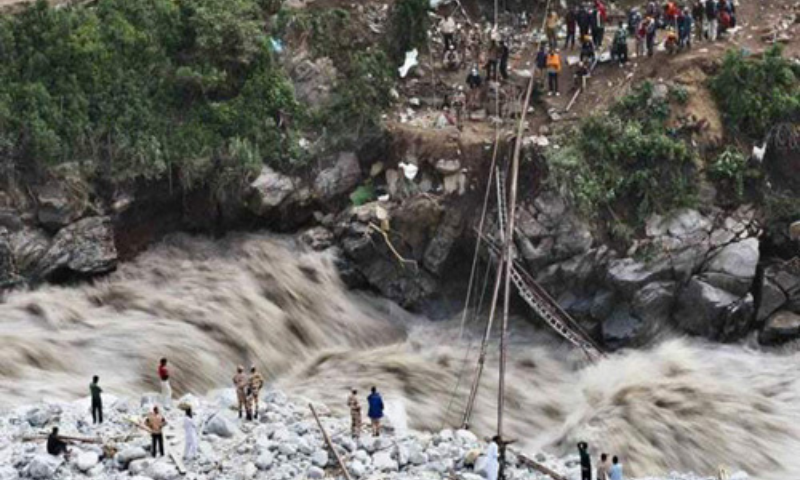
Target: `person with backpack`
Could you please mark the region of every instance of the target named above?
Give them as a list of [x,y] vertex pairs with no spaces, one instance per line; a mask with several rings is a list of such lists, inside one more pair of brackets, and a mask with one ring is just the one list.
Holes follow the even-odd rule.
[[368,407],[368,417],[370,418],[374,437],[378,437],[380,434],[381,420],[384,415],[384,404],[381,396],[378,392],[376,387],[372,386],[370,395],[367,397]]
[[620,21],[616,32],[614,38],[612,46],[612,58],[619,63],[620,67],[624,67],[628,60],[627,32],[622,22]]
[[102,389],[99,385],[99,377],[95,374],[90,385],[91,403],[91,408],[93,424],[103,423],[103,418],[102,393]]
[[549,95],[561,96],[560,95],[558,84],[558,78],[561,71],[561,59],[557,49],[552,49],[547,57],[547,64]]

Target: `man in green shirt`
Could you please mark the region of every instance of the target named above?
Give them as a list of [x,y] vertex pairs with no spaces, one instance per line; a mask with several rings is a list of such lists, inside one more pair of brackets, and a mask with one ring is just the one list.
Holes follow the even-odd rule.
[[101,399],[102,388],[99,385],[99,377],[95,375],[90,385],[91,401],[91,407],[93,422],[95,424],[103,422],[102,397]]

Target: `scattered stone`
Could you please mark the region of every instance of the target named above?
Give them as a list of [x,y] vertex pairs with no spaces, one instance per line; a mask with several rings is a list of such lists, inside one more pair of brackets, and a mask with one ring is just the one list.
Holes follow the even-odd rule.
[[76,464],[79,470],[83,472],[87,472],[94,467],[99,463],[99,455],[95,452],[91,451],[87,451],[79,454],[76,460]]
[[44,480],[52,478],[55,476],[56,472],[64,462],[62,457],[58,456],[53,456],[46,454],[39,454],[32,459],[25,469],[24,476],[29,477],[35,480]]
[[355,154],[351,152],[342,152],[338,156],[334,165],[320,172],[317,176],[314,182],[314,191],[318,198],[323,201],[331,200],[340,195],[348,193],[354,189],[358,184],[361,178],[361,169],[357,158]]
[[800,337],[800,314],[795,313],[785,310],[781,310],[768,318],[759,337],[760,343],[767,345],[776,345]]
[[211,418],[206,424],[204,431],[206,433],[216,435],[223,438],[231,438],[234,434],[234,427],[229,420],[226,419],[223,414],[219,413]]

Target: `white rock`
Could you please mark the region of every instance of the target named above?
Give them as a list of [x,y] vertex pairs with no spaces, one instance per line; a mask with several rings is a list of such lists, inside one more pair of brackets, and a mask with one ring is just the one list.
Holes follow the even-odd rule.
[[251,479],[256,477],[258,470],[255,464],[249,461],[244,467],[242,474],[242,478],[247,479]]
[[311,466],[306,472],[306,478],[310,480],[321,480],[325,475],[324,471],[320,468],[315,466]]
[[165,461],[158,461],[150,465],[145,474],[146,476],[155,480],[172,480],[178,477],[179,473],[174,465]]
[[328,463],[328,455],[327,451],[323,450],[317,450],[312,456],[311,460],[314,465],[324,468]]
[[466,444],[470,445],[478,442],[478,438],[475,434],[468,430],[462,429],[456,431],[455,435],[458,440],[460,440],[462,444]]
[[282,454],[288,457],[293,457],[297,452],[297,445],[293,443],[281,443],[278,448],[278,451]]
[[47,454],[41,454],[35,456],[26,467],[24,475],[31,478],[38,480],[48,479],[53,477],[58,469],[64,462],[62,457],[58,456],[54,456]]
[[129,474],[134,475],[143,475],[147,470],[154,462],[154,460],[150,458],[141,458],[143,459],[132,460],[128,465],[128,470]]
[[43,427],[52,420],[54,415],[52,411],[45,406],[40,407],[36,407],[29,410],[26,414],[25,418],[28,423],[33,427],[38,428]]
[[217,413],[207,422],[205,427],[204,432],[208,434],[213,434],[223,438],[231,438],[234,434],[234,428],[233,424],[220,413]]
[[255,462],[255,466],[261,470],[267,470],[271,468],[274,462],[274,456],[271,452],[267,451],[262,451],[264,452],[260,453]]
[[420,451],[412,451],[409,457],[409,462],[417,466],[425,464],[429,461],[428,455],[424,452]]
[[89,451],[83,452],[77,456],[76,464],[79,470],[83,472],[87,472],[99,463],[99,456],[96,452]]
[[353,460],[348,467],[350,472],[354,477],[359,478],[365,475],[366,471],[364,464],[357,460]]
[[383,472],[398,471],[399,469],[398,463],[392,457],[390,452],[386,451],[381,451],[374,454],[372,458],[374,467],[379,470]]

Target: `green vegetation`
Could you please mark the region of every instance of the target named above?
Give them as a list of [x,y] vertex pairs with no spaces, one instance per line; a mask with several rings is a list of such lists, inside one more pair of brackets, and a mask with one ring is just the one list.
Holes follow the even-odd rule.
[[561,148],[551,148],[546,152],[549,168],[549,183],[567,194],[586,217],[608,219],[613,226],[609,233],[623,240],[631,236],[634,228],[640,225],[652,212],[664,212],[694,204],[697,185],[693,152],[684,141],[667,133],[665,125],[671,109],[667,100],[653,98],[653,84],[645,83],[615,105],[608,114],[589,117],[581,122],[576,129],[560,141]]
[[394,62],[402,62],[407,51],[416,48],[423,51],[427,49],[427,32],[429,25],[428,11],[430,2],[426,0],[397,0],[392,7],[389,23],[389,34],[387,38],[386,50]]
[[771,127],[777,123],[800,119],[800,66],[783,57],[780,47],[774,47],[765,53],[762,58],[747,58],[741,51],[730,51],[726,56],[720,70],[711,80],[711,88],[721,109],[726,126],[733,134],[742,135],[752,140],[762,141]]
[[752,179],[759,177],[759,170],[748,167],[748,159],[741,151],[733,147],[729,147],[716,157],[716,158],[709,166],[708,171],[709,177],[722,185],[725,190],[731,194],[734,200],[739,201],[744,200],[746,181]]
[[[100,0],[92,7],[51,8],[42,0],[18,15],[0,18],[0,157],[9,158],[18,172],[36,175],[65,162],[78,162],[84,171],[110,183],[140,178],[175,178],[187,186],[205,184],[217,188],[243,181],[264,163],[281,170],[303,167],[311,155],[298,147],[299,138],[323,132],[324,142],[317,142],[318,149],[342,145],[379,128],[380,113],[390,105],[394,73],[384,49],[376,47],[346,11],[333,9],[296,12],[281,10],[280,0]],[[340,74],[329,105],[310,111],[296,100],[293,87],[275,53],[275,41],[295,31],[304,35],[312,57],[329,56]]]
[[356,206],[360,206],[376,199],[376,195],[375,188],[369,180],[368,182],[360,186],[350,194],[350,199],[352,204]]

